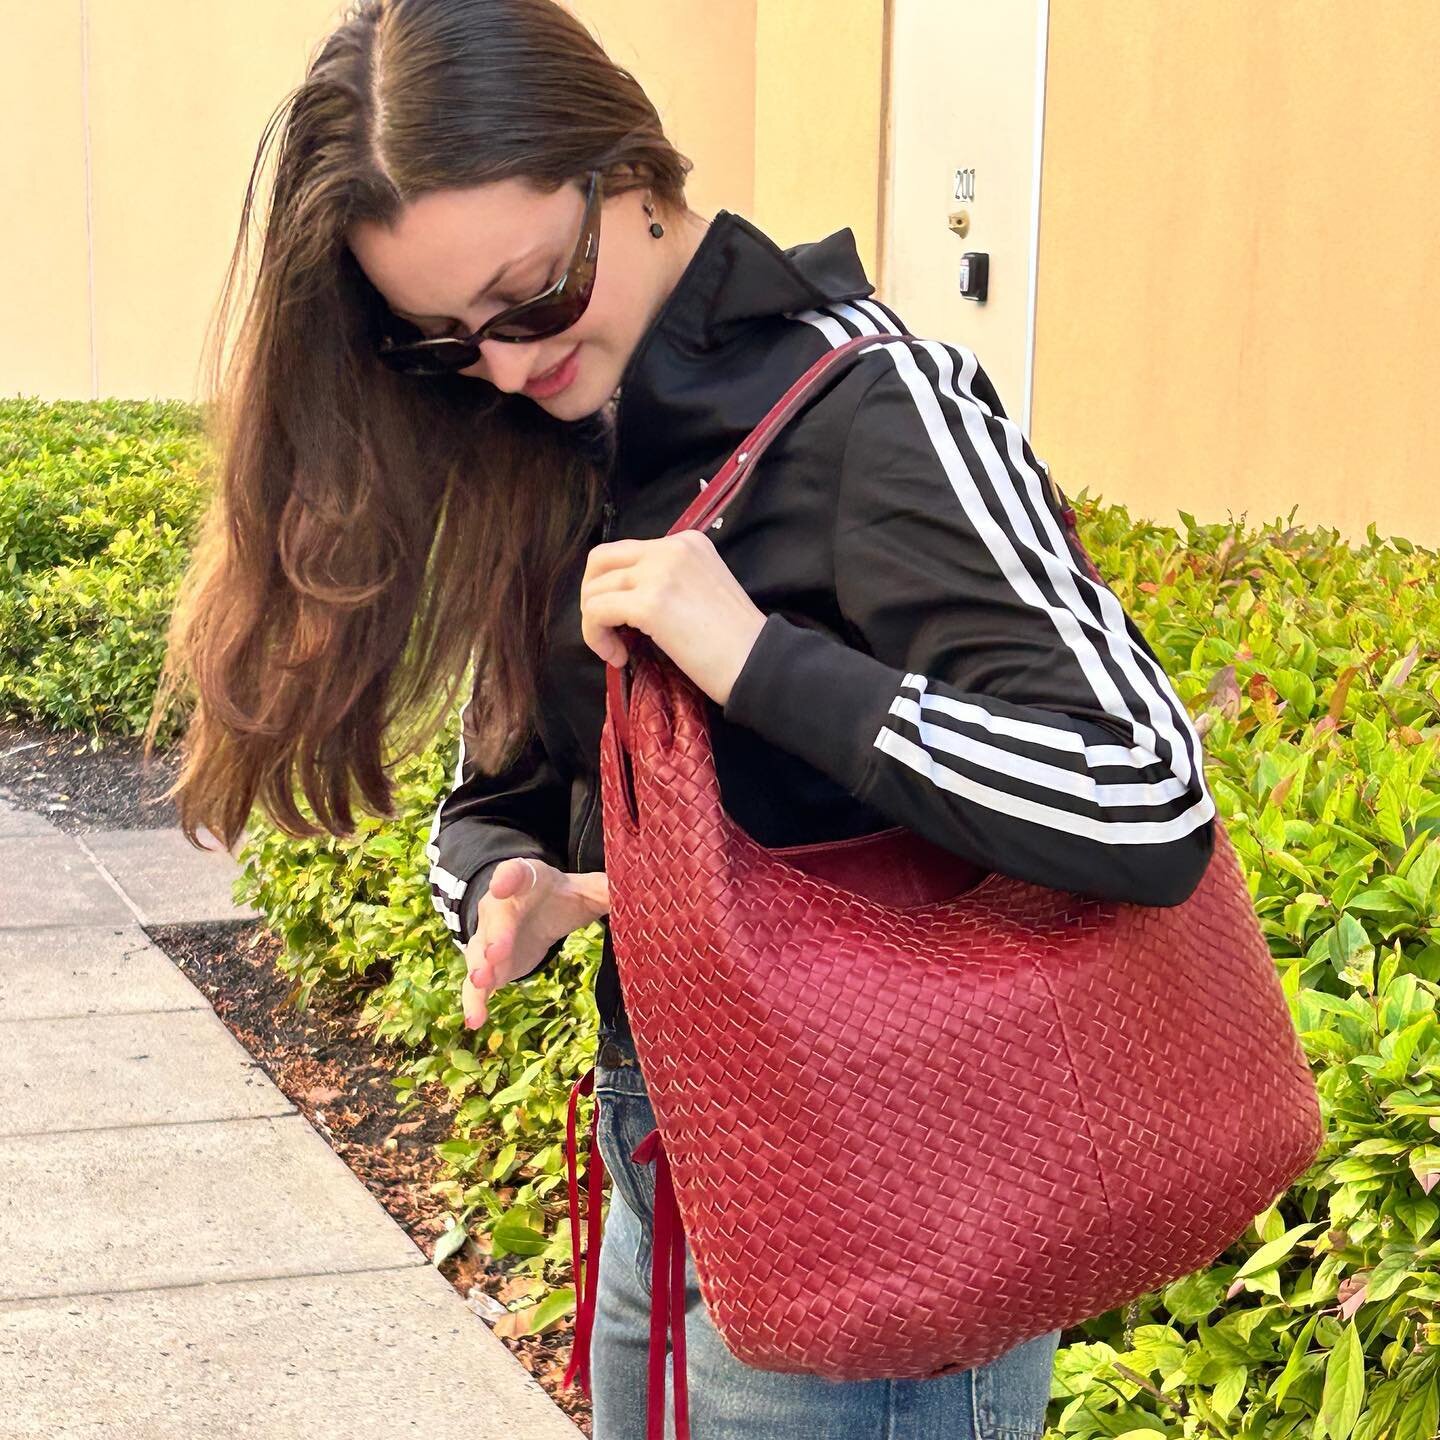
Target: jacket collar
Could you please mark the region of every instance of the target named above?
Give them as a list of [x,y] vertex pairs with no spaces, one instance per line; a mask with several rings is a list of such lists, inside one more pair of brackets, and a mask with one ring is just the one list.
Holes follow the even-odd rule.
[[684,340],[703,350],[717,348],[747,321],[812,307],[840,299],[865,298],[874,292],[857,255],[853,232],[847,227],[819,240],[783,249],[745,217],[721,208],[713,220],[657,318],[666,336]]
[[[753,392],[756,364],[763,364],[763,343],[757,356],[755,326],[766,319],[836,301],[868,297],[874,290],[859,259],[852,230],[848,226],[819,240],[783,249],[748,219],[720,208],[670,293],[633,350],[621,379],[613,418],[612,459],[624,489],[632,489],[691,455],[702,464],[712,450],[739,442],[764,411],[745,422],[752,401],[736,410],[726,404],[726,388],[739,383]],[[793,377],[773,386],[772,404]]]

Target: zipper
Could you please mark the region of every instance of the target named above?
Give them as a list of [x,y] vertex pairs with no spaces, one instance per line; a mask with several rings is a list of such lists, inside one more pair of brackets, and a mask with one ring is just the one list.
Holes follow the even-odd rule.
[[[583,820],[575,853],[575,864],[577,871],[583,862],[584,844],[599,806],[600,796],[600,782],[597,774],[586,816]],[[615,503],[608,498],[603,502],[601,543],[608,541],[616,513]]]
[[575,864],[577,872],[581,872],[584,845],[600,799],[600,784],[598,776],[593,787],[592,795],[586,817],[582,825],[579,841],[576,850]]

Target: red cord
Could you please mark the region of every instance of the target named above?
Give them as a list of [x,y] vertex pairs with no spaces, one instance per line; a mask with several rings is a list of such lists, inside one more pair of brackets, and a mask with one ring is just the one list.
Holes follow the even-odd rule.
[[685,1335],[685,1237],[668,1161],[658,1128],[650,1131],[631,1153],[639,1163],[655,1162],[654,1232],[653,1236],[647,1440],[665,1440],[663,1418],[665,1362],[667,1331],[672,1350],[675,1440],[690,1440]]
[[[646,1135],[631,1154],[638,1163],[655,1163],[655,1198],[653,1224],[650,1339],[647,1408],[647,1440],[665,1440],[663,1419],[667,1339],[672,1351],[675,1440],[690,1440],[685,1332],[685,1237],[667,1156],[657,1127]],[[587,1243],[582,1267],[577,1169],[576,1118],[579,1096],[594,1093],[595,1072],[593,1067],[573,1084],[568,1105],[566,1154],[573,1271],[577,1302],[575,1329],[570,1358],[561,1384],[568,1388],[577,1382],[585,1395],[592,1400],[590,1358],[598,1284],[598,1264],[601,1240],[600,1201],[606,1170],[596,1141],[599,1101],[594,1103],[590,1128],[587,1203]]]
[[575,1329],[570,1358],[561,1384],[567,1388],[577,1381],[586,1397],[591,1399],[590,1348],[597,1295],[601,1225],[600,1203],[606,1169],[596,1140],[599,1100],[595,1101],[592,1110],[588,1159],[587,1211],[588,1231],[584,1265],[582,1272],[577,1174],[576,1113],[579,1096],[594,1093],[595,1072],[593,1066],[572,1085],[567,1114],[567,1175],[572,1248],[572,1268],[577,1303]]

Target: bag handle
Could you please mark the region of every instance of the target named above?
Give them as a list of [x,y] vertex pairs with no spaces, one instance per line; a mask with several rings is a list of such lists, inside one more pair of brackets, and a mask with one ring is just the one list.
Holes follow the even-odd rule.
[[[822,355],[788,388],[666,533],[672,534],[687,528],[705,529],[717,520],[755,470],[760,458],[787,423],[825,388],[853,365],[860,355],[876,345],[925,343],[909,332],[856,336]],[[1058,515],[1073,531],[1075,514],[1046,467],[1040,466]]]
[[[718,524],[725,511],[754,472],[760,459],[783,428],[813,399],[853,365],[860,355],[876,345],[925,343],[908,332],[856,336],[825,353],[801,374],[746,437],[669,529],[667,535],[688,529],[705,529]],[[615,720],[622,751],[629,751],[628,714],[628,678],[636,645],[648,638],[632,627],[621,626],[620,630],[632,660],[620,667],[607,664],[607,707]],[[1102,578],[1078,537],[1075,512],[1043,463],[1040,467],[1057,513],[1094,580]]]

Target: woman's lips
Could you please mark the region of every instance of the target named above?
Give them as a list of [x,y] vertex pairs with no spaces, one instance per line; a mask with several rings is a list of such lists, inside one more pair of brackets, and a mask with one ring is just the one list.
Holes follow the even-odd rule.
[[578,370],[578,355],[579,343],[559,365],[541,375],[534,378],[524,386],[524,393],[539,398],[548,398],[561,392],[572,383]]

